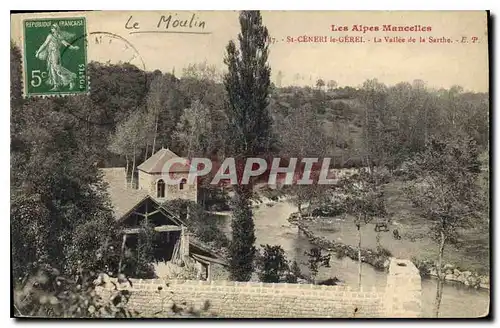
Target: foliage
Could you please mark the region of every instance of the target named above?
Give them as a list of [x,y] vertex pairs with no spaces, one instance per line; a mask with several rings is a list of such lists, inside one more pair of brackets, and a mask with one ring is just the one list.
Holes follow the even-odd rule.
[[10,45],[10,69],[11,77],[10,94],[10,98],[12,109],[12,114],[16,114],[15,113],[22,103],[22,71],[21,52],[19,48],[11,40]]
[[147,220],[144,220],[140,228],[139,233],[137,237],[136,254],[136,259],[134,267],[135,268],[134,277],[137,278],[142,278],[146,279],[155,277],[153,268],[152,263],[154,259],[154,244],[155,240],[158,236],[158,234],[149,223]]
[[348,252],[346,248],[342,247],[343,248],[338,248],[335,252],[336,258],[338,259],[342,259],[346,257],[347,255],[348,257]]
[[96,254],[115,234],[114,220],[101,175],[94,163],[96,159],[85,148],[81,147],[75,126],[77,122],[74,116],[60,112],[56,101],[45,99],[37,99],[28,101],[23,107],[20,133],[18,137],[24,147],[12,151],[11,219],[12,226],[13,264],[15,277],[22,275],[22,270],[31,263],[41,259],[65,273],[74,269],[77,261],[85,261],[87,269],[99,266],[102,261]]
[[408,189],[408,193],[416,207],[420,210],[421,214],[429,223],[431,237],[435,240],[439,248],[436,268],[438,279],[438,284],[434,314],[438,317],[442,294],[443,283],[445,276],[442,270],[444,249],[446,245],[461,246],[459,235],[461,229],[472,227],[482,220],[481,213],[483,204],[477,183],[480,170],[480,164],[478,160],[478,151],[476,143],[472,138],[461,135],[452,135],[445,139],[430,138],[425,150],[416,156],[414,170],[419,178],[412,183]]
[[442,241],[443,235],[446,242],[456,243],[458,241],[457,234],[460,228],[471,227],[478,218],[479,211],[484,204],[480,199],[477,181],[480,168],[476,143],[472,139],[459,136],[451,136],[448,140],[433,139],[427,144],[427,149],[419,154],[412,169],[417,172],[419,178],[412,183],[407,190],[415,206],[421,210],[421,214],[432,223],[432,236],[437,242]]
[[432,267],[433,269],[434,264],[433,261],[425,260],[421,260],[415,257],[412,257],[412,261],[415,265],[419,271],[421,277],[426,277],[430,275],[430,271]]
[[330,267],[330,254],[323,254],[321,249],[316,247],[313,247],[308,253],[306,250],[305,255],[309,256],[308,257],[308,267],[314,283],[316,279],[317,275],[320,267]]
[[254,224],[252,216],[252,212],[249,200],[250,198],[247,186],[235,186],[240,189],[235,194],[232,200],[233,218],[231,222],[232,236],[229,249],[230,251],[230,266],[231,280],[236,281],[248,281],[251,277],[254,268],[253,265],[256,249],[254,245],[255,241],[255,235]]
[[366,81],[360,91],[360,100],[364,107],[362,115],[363,127],[363,142],[366,154],[375,165],[386,165],[393,170],[420,152],[424,150],[431,138],[443,138],[450,132],[455,133],[460,132],[468,135],[475,139],[478,144],[487,146],[488,124],[488,101],[485,95],[465,93],[460,87],[455,86],[447,90],[433,90],[428,88],[422,80],[416,80],[412,83],[402,82],[390,87],[386,86],[375,79]]
[[373,169],[360,169],[357,173],[340,179],[339,190],[344,199],[345,213],[351,215],[358,232],[358,284],[361,285],[361,264],[362,260],[361,251],[361,225],[369,223],[376,217],[383,217],[387,215],[385,200],[382,187],[383,175]]
[[[22,51],[11,41],[11,228],[13,277],[17,278],[47,262],[67,276],[81,266],[96,271],[117,272],[120,249],[114,218],[98,168],[119,166],[134,159],[141,160],[161,146],[167,146],[183,157],[194,153],[214,158],[256,156],[276,151],[282,156],[341,158],[339,166],[386,166],[404,175],[411,185],[409,194],[428,222],[432,223],[433,236],[440,240],[443,231],[446,245],[462,246],[459,232],[473,226],[487,232],[489,223],[487,206],[478,209],[476,205],[488,203],[488,178],[486,173],[485,195],[476,195],[473,181],[478,165],[473,161],[479,150],[487,154],[489,147],[489,101],[487,93],[470,93],[457,86],[448,89],[432,90],[421,81],[387,86],[375,80],[368,80],[359,90],[351,87],[337,88],[330,80],[327,84],[328,93],[307,86],[276,88],[270,93],[267,39],[268,34],[257,12],[242,12],[238,50],[232,41],[228,46],[225,61],[229,69],[222,84],[215,68],[206,63],[190,65],[179,80],[173,73],[148,72],[129,64],[114,65],[91,62],[88,68],[92,86],[90,95],[45,99],[22,99]],[[243,207],[235,211],[233,257],[233,266],[240,266],[239,256],[251,263],[255,239],[251,211],[244,197],[252,194],[243,188],[235,202]],[[362,190],[343,190],[351,199],[343,209],[348,213],[359,213],[361,224],[384,211],[379,206],[379,187],[372,188],[368,178],[361,178]],[[321,197],[328,193],[314,185],[287,189],[298,204],[314,203],[309,208],[317,211],[333,207]],[[192,223],[201,240],[220,242],[220,248],[229,243],[215,223],[193,213]],[[227,210],[228,197],[209,187],[205,204],[219,204]],[[127,249],[123,270],[135,275],[137,256]],[[245,280],[251,267],[242,264],[237,276]],[[446,221],[447,228],[439,228],[440,221]],[[176,138],[183,133],[193,138]],[[189,142],[201,145],[190,149]],[[352,186],[360,185],[354,180]]]
[[[280,150],[280,155],[284,158],[298,158],[298,163],[303,158],[317,158],[321,160],[327,154],[330,141],[325,133],[320,119],[310,106],[301,106],[293,109],[285,118],[277,117],[278,121],[274,126],[277,132]],[[302,206],[314,202],[319,202],[321,197],[324,193],[324,187],[315,183],[313,184],[295,184],[287,188],[288,193],[293,197],[293,201],[297,204],[300,212],[302,212]],[[300,173],[307,173],[304,167]],[[313,179],[318,178],[311,174]]]
[[334,80],[329,80],[327,83],[328,92],[329,91],[333,91],[338,85],[338,83]]
[[269,36],[267,28],[262,25],[262,18],[259,11],[242,11],[239,16],[241,31],[238,37],[239,43],[239,49],[237,49],[234,41],[230,41],[226,48],[227,53],[224,61],[228,68],[228,72],[224,77],[224,84],[227,92],[228,102],[226,113],[228,120],[228,146],[229,152],[233,157],[244,156],[256,156],[267,152],[272,146],[273,139],[271,135],[272,120],[268,112],[270,77],[270,68],[267,63],[268,58]]
[[317,206],[311,211],[311,215],[315,217],[317,216],[320,217],[333,217],[338,216],[344,214],[346,209],[343,202],[340,200],[336,198],[333,199],[327,202],[325,202]]
[[377,245],[377,249],[376,251],[377,255],[385,257],[392,257],[392,252],[386,248],[383,247],[379,245],[378,247]]
[[378,173],[364,169],[360,169],[357,173],[347,177],[342,178],[339,184],[339,190],[344,196],[344,205],[346,213],[351,214],[354,218],[355,225],[359,228],[360,225],[369,223],[374,217],[384,217],[386,214],[385,201],[380,176]]
[[220,83],[222,79],[222,74],[220,73],[215,65],[211,65],[206,62],[194,64],[190,64],[185,69],[184,67],[182,77],[185,78],[190,78],[203,81],[204,80],[212,81],[218,83]]
[[128,116],[136,109],[143,105],[149,86],[150,82],[146,73],[142,70],[131,64],[112,65],[95,62],[91,62],[88,69],[92,83],[92,91],[90,95],[91,100],[94,105],[104,112],[104,116],[93,118],[92,122],[99,124],[108,124],[112,126]]
[[279,188],[270,188],[270,187],[266,185],[267,186],[261,189],[260,189],[258,193],[263,196],[271,200],[276,202],[279,201],[280,197],[284,197],[286,194],[284,190]]
[[190,107],[186,108],[180,118],[175,133],[175,138],[179,141],[179,145],[183,148],[186,153],[188,158],[199,156],[208,153],[211,148],[210,141],[210,136],[212,132],[211,117],[210,109],[206,106],[202,104],[199,100],[196,100],[191,103]]
[[265,245],[261,245],[263,251],[258,254],[256,261],[260,281],[271,283],[271,282],[278,283],[282,282],[291,283],[297,283],[299,278],[303,278],[299,265],[296,261],[289,262],[284,251],[280,245],[276,245],[272,246],[267,244]]
[[[96,291],[96,287],[104,284],[98,273],[81,268],[71,275],[61,275],[57,269],[42,265],[40,269],[18,280],[14,289],[14,302],[15,316],[21,317],[25,316],[38,317],[79,318],[122,318],[134,316],[134,312],[127,310],[126,306],[130,297],[130,292],[126,290],[114,290],[108,299],[103,297]],[[126,280],[124,276],[119,279]]]
[[259,276],[260,281],[269,283],[272,282],[277,283],[281,281],[289,271],[289,265],[284,251],[281,246],[277,245],[272,246],[268,244],[261,246],[264,252],[258,256],[258,268],[260,269]]
[[316,82],[316,87],[320,89],[324,87],[325,85],[325,81],[322,79],[318,79]]
[[[75,274],[67,276],[61,275],[58,270],[48,267],[44,267],[19,280],[14,289],[14,316],[21,317],[86,318],[122,318],[141,317],[143,313],[130,309],[128,306],[133,293],[126,288],[118,288],[119,283],[133,287],[132,281],[122,274],[118,275],[117,283],[111,280],[108,275],[83,269],[79,269]],[[157,292],[164,296],[162,300],[162,310],[152,315],[155,317],[195,317],[206,316],[211,305],[208,300],[198,309],[184,301],[179,303],[172,301],[174,295],[173,291],[159,287]]]
[[[268,112],[270,80],[270,68],[267,63],[268,58],[269,36],[267,28],[262,24],[262,18],[259,11],[241,11],[239,18],[241,30],[238,37],[239,43],[239,49],[237,49],[234,41],[230,41],[226,48],[227,53],[224,60],[229,70],[224,77],[224,84],[227,94],[227,105],[225,109],[227,120],[227,150],[226,154],[240,160],[265,154],[272,149],[274,142],[272,134],[272,119]],[[251,186],[235,186],[234,206],[232,228],[233,237],[230,247],[231,258],[230,265],[231,276],[233,280],[242,281],[248,281],[251,277],[255,252],[255,236],[253,219],[249,201],[251,196]],[[239,168],[238,176],[241,176],[242,168]]]
[[202,241],[208,243],[212,243],[217,249],[226,248],[229,246],[229,241],[219,225],[219,222],[208,216],[202,206],[192,201],[178,199],[176,200],[167,201],[164,205],[179,216],[186,224],[190,232],[192,233]]
[[294,260],[291,265],[290,268],[289,272],[286,275],[285,282],[290,283],[297,283],[298,279],[298,278],[302,278],[303,276],[299,266],[297,262]]
[[[145,126],[142,118],[143,114],[140,110],[136,110],[128,117],[119,123],[116,132],[111,139],[109,149],[114,153],[127,157],[127,171],[128,169],[128,158],[132,158],[132,162],[131,181],[134,182],[134,174],[136,167],[136,161],[137,157],[141,152],[141,150],[147,139],[149,129],[147,125]],[[131,182],[132,187],[135,186]],[[128,171],[126,173],[128,177]]]
[[226,211],[230,210],[229,204],[231,200],[229,196],[227,190],[210,184],[199,189],[202,196],[202,203],[205,209],[212,211]]

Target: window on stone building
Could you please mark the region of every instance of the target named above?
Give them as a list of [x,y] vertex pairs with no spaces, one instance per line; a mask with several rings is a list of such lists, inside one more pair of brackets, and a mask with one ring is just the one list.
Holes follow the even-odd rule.
[[184,189],[184,186],[186,183],[187,182],[185,178],[181,179],[179,186],[179,189],[182,190]]
[[160,198],[164,198],[165,196],[165,183],[161,178],[157,183],[157,197]]

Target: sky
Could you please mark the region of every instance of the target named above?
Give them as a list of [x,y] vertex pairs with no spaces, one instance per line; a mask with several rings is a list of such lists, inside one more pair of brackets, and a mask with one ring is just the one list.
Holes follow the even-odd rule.
[[[277,41],[270,46],[269,64],[272,70],[272,80],[279,85],[314,85],[317,79],[334,80],[341,86],[359,86],[367,79],[376,78],[389,86],[402,81],[424,80],[429,87],[446,88],[458,84],[467,90],[482,92],[488,91],[488,64],[487,17],[485,11],[417,11],[411,12],[379,11],[263,11],[262,16],[271,36]],[[175,71],[178,76],[188,64],[205,62],[216,66],[221,70],[225,69],[223,60],[227,43],[231,40],[236,40],[240,29],[237,11],[157,11],[124,12],[120,11],[75,13],[37,14],[37,17],[86,17],[89,36],[88,51],[89,59],[104,62],[128,61],[147,70]],[[432,32],[397,32],[369,31],[365,33],[350,30],[354,24],[367,26],[377,26],[381,29],[384,24],[412,26],[416,25],[431,26]],[[288,37],[296,39],[300,36],[320,36],[324,37],[363,36],[365,43],[339,43],[321,42],[311,43],[287,42]],[[31,18],[36,14],[18,14],[11,17],[11,37],[18,45],[22,45],[22,19]],[[417,43],[374,43],[375,38],[382,39],[387,36],[404,38],[415,37]],[[420,37],[449,38],[453,40],[451,44],[418,42]],[[193,27],[173,27],[173,20],[178,18],[189,21],[194,14]],[[331,31],[331,25],[347,26],[348,31]],[[204,34],[168,33],[164,31],[195,32]],[[469,43],[457,42],[466,36]],[[172,15],[169,28],[166,21]],[[477,37],[477,42],[472,44],[472,37]],[[102,37],[98,44],[96,38]],[[281,71],[281,80],[277,79]]]

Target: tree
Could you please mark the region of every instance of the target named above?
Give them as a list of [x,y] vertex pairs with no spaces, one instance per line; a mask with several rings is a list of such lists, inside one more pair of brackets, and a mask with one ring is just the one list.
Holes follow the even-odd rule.
[[312,283],[316,283],[316,277],[321,266],[326,267],[330,267],[330,254],[323,254],[320,248],[314,247],[308,253],[306,250],[305,255],[309,256],[308,257],[308,267],[311,275]]
[[130,186],[133,187],[137,156],[141,151],[147,137],[148,129],[143,124],[143,119],[142,121],[143,114],[140,110],[136,110],[126,119],[120,122],[114,135],[112,136],[109,148],[114,153],[125,156],[127,162],[126,171],[127,177],[129,170],[129,158],[132,157],[132,169],[130,182]]
[[151,141],[152,143],[151,156],[155,153],[156,149],[156,143],[158,131],[158,127],[160,114],[164,108],[165,98],[167,96],[167,92],[164,77],[160,74],[158,74],[151,83],[149,91],[147,97],[147,116],[145,129],[149,131],[152,126],[153,133],[152,131],[152,138],[150,136],[146,140],[146,157],[147,159],[148,147],[148,142],[152,139]]
[[327,84],[328,91],[333,91],[338,85],[338,83],[334,80],[329,80]]
[[297,262],[294,260],[290,266],[289,271],[286,276],[286,282],[289,283],[296,283],[298,282],[298,278],[302,278],[303,275]]
[[285,276],[289,269],[288,261],[287,261],[285,253],[281,246],[277,245],[272,246],[268,244],[260,246],[263,248],[263,254],[259,258],[259,264],[260,270],[259,277],[260,281],[270,283],[279,283]]
[[166,147],[173,149],[179,149],[175,143],[174,132],[181,116],[184,108],[188,107],[193,96],[193,95],[182,89],[182,83],[173,74],[165,73],[162,78],[163,82],[161,83],[162,87],[161,100],[161,111],[159,112],[157,134],[154,152],[157,148]]
[[321,90],[325,85],[325,84],[324,80],[320,78],[320,80],[319,78],[316,82],[316,87]]
[[[289,115],[275,124],[275,129],[279,137],[280,153],[283,158],[297,158],[299,163],[302,158],[317,158],[320,160],[325,157],[328,152],[330,143],[329,139],[325,134],[321,121],[310,106],[306,105],[292,110]],[[320,198],[323,194],[325,190],[324,186],[314,183],[305,185],[295,184],[288,189],[294,197],[294,201],[298,207],[299,212],[303,215],[302,206]]]
[[141,224],[139,233],[137,236],[136,257],[130,269],[135,269],[134,276],[137,278],[141,278],[150,279],[155,277],[154,270],[152,263],[154,259],[154,241],[158,238],[158,234],[153,228],[153,227],[149,221],[145,220]]
[[231,224],[232,234],[232,238],[229,249],[230,253],[230,278],[237,281],[246,281],[250,280],[253,270],[253,264],[256,250],[254,245],[255,241],[254,223],[251,209],[249,201],[251,196],[248,188],[236,186],[235,193],[231,203],[233,210],[233,218]]
[[205,61],[201,63],[190,64],[185,68],[183,70],[182,78],[191,78],[199,80],[204,80],[211,81],[219,84],[222,80],[222,76],[215,65],[210,65]]
[[279,88],[283,87],[282,86],[282,82],[284,75],[282,71],[280,70],[277,75],[276,80],[276,86]]
[[185,109],[177,125],[175,133],[175,137],[186,153],[188,158],[195,156],[206,155],[211,148],[211,141],[210,139],[212,135],[211,114],[209,108],[203,105],[198,99],[191,103],[191,106]]
[[386,106],[387,90],[386,86],[375,79],[364,81],[362,88],[362,96],[361,98],[365,108],[364,113],[363,136],[365,166],[372,169],[374,165],[379,164],[383,161],[384,155],[383,145],[385,144],[383,138],[382,139],[384,129],[382,116],[384,115]]
[[180,199],[164,202],[164,206],[180,217],[186,224],[189,228],[190,233],[192,233],[201,241],[213,246],[219,253],[223,248],[227,248],[229,243],[228,239],[220,226],[220,222],[213,220],[207,220],[207,213],[201,205],[195,202]]
[[[60,274],[59,270],[46,265],[15,283],[13,303],[15,317],[90,318],[129,318],[137,314],[136,311],[127,310],[127,306],[131,293],[127,290],[115,290],[109,297],[103,297],[96,292],[96,287],[106,285],[102,278],[103,274],[81,267],[76,274],[70,276]],[[122,283],[128,281],[121,275],[118,280]]]
[[11,39],[10,48],[10,64],[11,78],[10,95],[11,105],[15,111],[17,110],[22,102],[22,60],[20,48],[16,46]]
[[[271,149],[273,142],[271,134],[271,127],[272,121],[268,111],[270,80],[270,68],[267,63],[268,57],[269,36],[267,28],[262,24],[262,18],[259,11],[241,11],[239,18],[241,31],[238,37],[239,41],[239,49],[237,49],[234,41],[230,41],[226,48],[227,53],[224,62],[228,67],[228,71],[224,78],[224,84],[227,92],[228,100],[226,111],[228,126],[227,154],[232,155],[239,163],[244,161],[249,157],[254,157],[266,153]],[[232,232],[233,236],[230,248],[231,255],[230,268],[232,278],[241,281],[246,281],[250,279],[253,268],[253,262],[255,254],[255,236],[253,219],[249,201],[252,192],[251,185],[239,185],[234,188],[235,193],[234,206],[234,217],[232,223]],[[237,174],[241,178],[243,168],[238,165]]]
[[358,232],[358,286],[361,287],[362,259],[361,254],[361,243],[362,239],[361,230],[361,226],[367,224],[376,217],[382,217],[386,215],[385,201],[383,191],[381,187],[381,180],[375,171],[370,171],[363,167],[354,175],[341,179],[339,189],[344,198],[345,213],[351,215]]
[[[11,40],[10,49],[10,63],[11,83],[10,90],[11,112],[11,127],[10,131],[11,139],[11,167],[16,167],[19,161],[19,165],[26,160],[26,152],[24,151],[25,145],[21,137],[22,132],[25,127],[23,114],[22,81],[22,58],[20,49]],[[11,185],[14,185],[23,180],[22,174],[18,174],[11,170]],[[20,181],[15,181],[18,177]]]
[[45,263],[57,268],[64,273],[73,273],[77,268],[79,263],[84,263],[87,269],[104,268],[106,263],[104,253],[110,252],[106,246],[115,234],[115,223],[101,174],[95,165],[96,157],[80,145],[75,128],[77,120],[74,116],[61,112],[59,103],[52,99],[32,99],[23,106],[21,124],[18,137],[25,147],[12,152],[12,169],[14,178],[11,187],[11,213],[13,260],[13,273],[16,278],[24,275],[26,271]]
[[146,73],[132,64],[127,63],[118,65],[102,64],[94,61],[89,64],[88,69],[92,86],[90,96],[92,102],[95,107],[95,115],[91,120],[93,124],[110,126],[111,128],[115,128],[116,124],[129,116],[132,112],[144,105],[150,82]]
[[437,244],[438,254],[436,269],[438,279],[435,302],[434,315],[438,318],[443,290],[443,285],[445,278],[443,271],[443,258],[444,250],[447,245],[461,246],[459,233],[462,229],[474,226],[481,223],[481,197],[478,186],[478,175],[480,171],[477,146],[473,139],[459,134],[460,135],[449,135],[447,139],[432,138],[428,143],[425,150],[418,154],[415,159],[415,164],[413,168],[419,178],[413,182],[407,190],[412,201],[420,211],[422,216],[431,223],[430,230],[431,236]]

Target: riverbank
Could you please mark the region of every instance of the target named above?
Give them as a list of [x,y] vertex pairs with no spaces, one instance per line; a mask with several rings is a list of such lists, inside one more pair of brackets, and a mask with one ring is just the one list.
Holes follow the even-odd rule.
[[[302,218],[299,222],[297,213],[292,213],[289,219],[290,223],[297,226],[302,233],[306,236],[311,243],[321,248],[335,253],[338,258],[346,256],[358,262],[358,249],[355,247],[341,243],[334,242],[323,237],[315,235],[304,223],[305,220],[311,220],[307,218]],[[382,253],[379,253],[370,249],[361,248],[361,261],[371,265],[379,271],[384,271],[388,268],[390,261],[390,256]]]
[[[318,236],[309,226],[316,219],[312,218],[302,218],[298,221],[298,213],[292,213],[288,220],[291,224],[297,226],[300,231],[306,236],[311,243],[323,249],[337,253],[337,257],[347,256],[353,260],[358,261],[358,249],[354,246],[330,240],[322,236]],[[472,271],[461,271],[451,264],[447,264],[444,268],[445,275],[445,281],[457,282],[476,289],[481,288],[489,290],[489,276],[480,275]],[[386,270],[389,262],[390,256],[382,254],[370,249],[362,248],[361,253],[361,260],[366,263],[381,271]],[[432,277],[437,278],[436,270],[430,262],[414,263],[420,270],[422,277]]]

